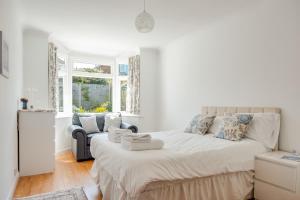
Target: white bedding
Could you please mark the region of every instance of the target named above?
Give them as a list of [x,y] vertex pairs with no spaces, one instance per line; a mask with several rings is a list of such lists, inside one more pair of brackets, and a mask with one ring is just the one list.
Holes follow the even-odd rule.
[[162,180],[171,180],[201,177],[231,172],[254,170],[254,156],[264,152],[269,151],[264,145],[256,141],[249,139],[244,139],[241,141],[231,141],[222,139],[214,138],[213,134],[203,135],[185,133],[183,131],[175,131],[151,133],[152,138],[158,138],[164,141],[164,147],[160,150],[138,151],[128,151],[121,148],[120,144],[109,142],[106,134],[93,137],[91,144],[91,153],[96,160],[92,169],[92,173],[95,178],[101,174],[101,170],[108,172],[118,184],[118,186],[127,192],[131,197],[135,197],[142,192],[147,183]]

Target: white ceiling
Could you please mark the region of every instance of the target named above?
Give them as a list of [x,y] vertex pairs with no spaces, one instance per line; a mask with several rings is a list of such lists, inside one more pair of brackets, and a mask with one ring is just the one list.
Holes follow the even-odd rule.
[[134,51],[140,47],[159,47],[189,32],[199,29],[205,24],[240,10],[258,0],[249,1],[243,0],[146,0],[147,4],[147,10],[152,14],[155,19],[156,24],[153,32],[145,34],[138,33],[134,26],[134,20],[138,13],[142,11],[143,5],[143,0],[20,0],[22,7],[22,18],[25,24],[42,30],[48,32],[55,38],[61,42],[68,48],[75,51],[112,56],[116,56],[125,52]]

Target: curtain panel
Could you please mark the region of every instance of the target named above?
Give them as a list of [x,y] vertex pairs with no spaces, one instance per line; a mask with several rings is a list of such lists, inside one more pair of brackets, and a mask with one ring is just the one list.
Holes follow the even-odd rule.
[[57,48],[53,43],[49,43],[48,46],[48,82],[49,108],[52,109],[56,110],[57,106],[56,107],[57,94],[58,80],[57,61]]
[[140,56],[138,55],[134,56],[129,58],[129,63],[128,82],[127,96],[126,107],[126,111],[133,114],[140,114]]

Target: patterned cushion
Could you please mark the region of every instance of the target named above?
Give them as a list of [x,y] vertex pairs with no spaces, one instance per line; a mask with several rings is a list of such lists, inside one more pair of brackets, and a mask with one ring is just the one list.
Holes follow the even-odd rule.
[[215,117],[216,116],[208,116],[196,115],[189,124],[186,128],[184,132],[189,133],[193,133],[202,134],[202,135],[206,134],[209,128],[212,124]]
[[240,140],[245,137],[248,128],[253,118],[253,115],[249,114],[236,114],[232,116],[227,116],[223,118],[223,122],[219,132],[215,135],[218,138],[225,139],[229,140],[236,141]]

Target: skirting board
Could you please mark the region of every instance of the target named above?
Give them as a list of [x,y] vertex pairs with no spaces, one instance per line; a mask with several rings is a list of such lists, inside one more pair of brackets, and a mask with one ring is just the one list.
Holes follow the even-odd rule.
[[14,180],[13,184],[12,184],[8,195],[7,200],[13,200],[14,193],[16,189],[18,183],[19,177],[19,172],[17,172],[17,173]]
[[60,149],[55,152],[55,155],[57,155],[67,151],[70,151],[71,149],[71,147],[65,147],[67,148]]

